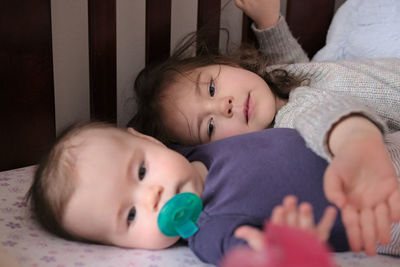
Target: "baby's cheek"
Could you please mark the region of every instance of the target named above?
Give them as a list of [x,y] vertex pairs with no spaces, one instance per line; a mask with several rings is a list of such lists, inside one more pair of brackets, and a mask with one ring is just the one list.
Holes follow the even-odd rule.
[[154,243],[150,244],[150,246],[153,246],[148,248],[152,249],[164,249],[169,247],[176,243],[180,238],[181,237],[168,237],[160,233],[160,235],[156,238],[154,238]]
[[162,233],[159,229],[157,223],[153,224],[154,223],[148,223],[145,227],[141,228],[140,238],[143,245],[143,248],[150,249],[162,249],[170,247],[178,241],[180,237],[170,237],[163,234]]

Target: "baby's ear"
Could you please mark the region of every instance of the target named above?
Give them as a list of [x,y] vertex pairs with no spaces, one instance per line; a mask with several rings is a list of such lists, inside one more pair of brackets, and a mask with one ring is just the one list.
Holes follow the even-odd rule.
[[140,138],[142,138],[160,145],[165,146],[163,143],[151,136],[143,134],[137,131],[130,127],[128,128],[127,129],[127,130],[129,133],[134,135]]

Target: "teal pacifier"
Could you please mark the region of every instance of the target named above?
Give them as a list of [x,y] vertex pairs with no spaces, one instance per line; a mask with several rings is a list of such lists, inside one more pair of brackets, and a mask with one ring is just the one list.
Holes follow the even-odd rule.
[[158,216],[158,225],[162,233],[167,236],[180,236],[183,238],[187,238],[194,234],[198,231],[198,227],[195,223],[197,220],[201,212],[203,207],[201,199],[196,195],[192,193],[181,193],[176,195],[164,204],[164,206],[162,207]]

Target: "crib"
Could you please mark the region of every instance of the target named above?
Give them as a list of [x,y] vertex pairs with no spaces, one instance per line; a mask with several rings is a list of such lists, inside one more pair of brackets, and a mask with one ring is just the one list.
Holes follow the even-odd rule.
[[[85,0],[78,1],[44,0],[31,1],[5,1],[0,9],[0,63],[1,86],[0,177],[0,265],[13,266],[209,266],[198,259],[185,244],[180,243],[166,250],[160,251],[135,250],[67,241],[51,235],[43,230],[31,217],[23,199],[32,179],[36,164],[55,139],[57,134],[69,123],[80,120],[99,120],[111,122],[123,127],[134,111],[134,106],[125,112],[126,101],[125,92],[130,88],[135,74],[140,68],[168,57],[173,46],[174,29],[177,13],[181,8],[194,7],[189,13],[198,17],[191,22],[196,30],[206,25],[212,29],[207,40],[210,47],[217,49],[222,45],[220,28],[226,11],[234,9],[234,0],[199,0],[195,1],[175,0]],[[281,9],[293,34],[311,59],[325,45],[327,33],[336,10],[343,1],[327,0],[282,0]],[[82,61],[69,66],[79,66],[78,73],[72,69],[72,73],[84,75],[77,94],[69,90],[68,75],[61,80],[58,75],[66,70],[63,61],[66,56],[55,52],[62,50],[62,40],[69,40],[73,50],[75,41],[64,28],[78,27],[87,31],[87,46],[75,49],[74,58],[85,57]],[[347,252],[334,254],[338,266],[400,266],[400,259],[380,255],[372,258],[359,254]],[[240,24],[236,37],[239,42],[255,42],[250,28],[251,20],[243,14],[236,12],[228,26]],[[80,19],[72,19],[73,25],[61,25],[59,16],[63,16],[65,5],[80,12]],[[77,109],[67,105],[65,110],[59,110],[58,103],[69,94],[72,102],[85,98],[86,103]],[[141,16],[142,31],[130,30],[129,22],[136,21],[136,17],[128,19],[130,13]],[[142,42],[136,46],[134,42],[120,43],[119,35],[137,35]],[[134,52],[127,61],[123,54],[128,45]],[[75,117],[64,117],[69,111],[76,113]],[[130,66],[136,56],[139,62],[134,67]],[[62,93],[56,88],[65,88]]]

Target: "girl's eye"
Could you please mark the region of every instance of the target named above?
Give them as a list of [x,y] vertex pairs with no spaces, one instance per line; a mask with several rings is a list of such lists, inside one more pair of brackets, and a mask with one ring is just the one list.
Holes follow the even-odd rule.
[[214,82],[215,81],[211,80],[209,86],[209,92],[211,97],[213,97],[215,93],[215,87]]
[[141,182],[144,178],[146,174],[146,166],[145,168],[143,164],[142,164],[139,169],[138,176],[138,177]]
[[210,139],[211,137],[211,136],[214,130],[214,126],[215,128],[213,119],[212,117],[208,124],[207,134]]
[[133,207],[129,212],[127,219],[128,225],[135,219],[136,211],[137,210]]

